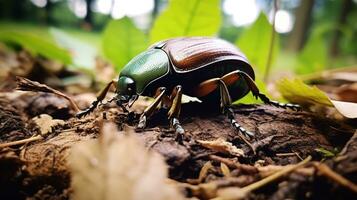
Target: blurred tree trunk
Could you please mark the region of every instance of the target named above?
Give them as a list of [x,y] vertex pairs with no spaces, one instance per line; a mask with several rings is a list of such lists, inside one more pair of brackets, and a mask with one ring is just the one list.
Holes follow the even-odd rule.
[[340,51],[340,47],[339,47],[341,35],[341,31],[339,28],[343,27],[346,23],[347,21],[347,17],[352,9],[353,8],[353,4],[352,0],[343,0],[341,4],[341,6],[338,20],[336,26],[337,29],[336,29],[332,38],[330,50],[330,54],[332,57],[336,57],[339,55]]
[[163,2],[160,0],[154,0],[154,5],[151,18],[151,22],[150,27],[152,27],[159,12],[160,4]]
[[52,25],[54,24],[54,21],[52,17],[51,13],[53,9],[54,3],[52,1],[48,0],[45,7],[45,14],[46,12],[45,17],[46,23]]
[[295,24],[293,30],[290,35],[288,41],[288,47],[287,45],[288,50],[295,52],[300,50],[303,46],[306,40],[306,38],[307,32],[311,23],[311,19],[312,9],[314,4],[314,0],[301,0],[301,4],[300,5],[297,9],[295,15]]
[[11,9],[8,9],[12,7],[13,2],[9,1],[0,1],[0,17],[5,18],[10,18],[12,14],[11,11]]
[[91,26],[92,24],[93,26],[93,13],[91,9],[91,5],[93,1],[94,0],[86,0],[86,7],[87,13],[84,19],[84,20],[86,23],[86,24]]
[[154,0],[154,7],[152,13],[152,19],[154,20],[156,17],[159,11],[159,4],[161,3],[160,0]]
[[21,0],[14,0],[10,1],[12,2],[11,13],[12,11],[12,18],[16,20],[21,20],[25,18],[25,8],[24,10],[25,3]]

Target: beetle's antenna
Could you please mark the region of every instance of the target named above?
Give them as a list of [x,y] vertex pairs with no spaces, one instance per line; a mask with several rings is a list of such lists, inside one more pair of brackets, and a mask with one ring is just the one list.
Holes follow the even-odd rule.
[[[116,96],[112,97],[111,99],[104,103],[100,102],[98,106],[105,106],[109,104],[115,100],[119,99],[118,98],[117,94]],[[129,112],[127,108],[123,105],[120,105],[120,106],[125,113],[128,113]]]
[[109,104],[118,98],[116,97],[118,96],[115,96],[113,97],[109,100],[104,103],[100,102],[98,106],[105,106]]
[[133,96],[129,101],[128,106],[129,108],[132,107],[132,106],[136,101],[139,97],[139,95],[133,95]]

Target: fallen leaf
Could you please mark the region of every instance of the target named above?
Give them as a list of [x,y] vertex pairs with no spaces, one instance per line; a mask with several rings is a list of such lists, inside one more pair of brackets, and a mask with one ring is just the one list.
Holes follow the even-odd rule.
[[221,161],[220,167],[222,174],[226,177],[231,177],[231,173],[230,170],[227,165],[222,162]]
[[203,166],[200,171],[199,176],[197,179],[189,179],[186,181],[192,184],[197,184],[202,183],[204,179],[205,179],[207,175],[209,170],[213,168],[213,166],[209,160],[208,162],[206,162]]
[[324,106],[335,107],[339,113],[348,118],[357,118],[357,103],[353,103],[340,101],[331,100],[327,95],[315,86],[309,86],[299,79],[295,79],[291,80],[287,79],[283,79],[277,82],[277,87],[280,92],[284,98],[293,103],[297,103],[298,104],[307,106],[316,105]]
[[224,140],[225,139],[219,138],[218,139],[211,141],[196,140],[199,143],[203,146],[209,149],[223,153],[229,154],[240,157],[243,156],[244,156],[244,154],[243,150],[238,148],[231,143]]
[[313,105],[317,104],[329,106],[333,106],[327,95],[315,86],[309,86],[299,79],[295,79],[291,80],[287,79],[281,79],[281,80],[277,82],[277,85],[278,89],[284,98],[293,103],[297,103],[303,105]]
[[[350,102],[354,102],[357,103],[357,81],[356,82],[351,84],[345,84],[341,86],[337,89],[336,88],[335,92],[334,92],[337,97],[337,100]],[[357,78],[357,73],[355,73],[355,77]]]
[[59,96],[64,98],[67,99],[76,113],[80,111],[77,105],[73,100],[72,98],[63,93],[44,84],[34,81],[32,81],[23,77],[16,76],[17,87],[16,90],[26,91],[39,92],[52,93]]
[[42,136],[47,134],[53,131],[52,128],[58,125],[64,125],[65,123],[63,120],[53,119],[52,116],[45,114],[40,114],[42,115],[33,118],[33,121],[38,125],[40,129],[40,133]]
[[341,101],[331,100],[332,103],[337,110],[344,116],[348,118],[357,118],[357,103],[345,102]]
[[126,132],[118,132],[114,124],[104,124],[102,129],[100,138],[96,140],[87,141],[74,146],[69,160],[72,177],[73,199],[79,200],[102,199],[110,200],[111,199],[118,199],[135,200],[146,199],[150,200],[183,199],[182,195],[178,191],[174,186],[167,183],[168,170],[166,165],[162,156],[155,152],[147,151],[142,143],[130,133]]

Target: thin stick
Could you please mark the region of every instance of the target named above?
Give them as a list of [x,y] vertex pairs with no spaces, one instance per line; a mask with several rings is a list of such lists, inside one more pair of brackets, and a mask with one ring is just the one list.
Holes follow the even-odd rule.
[[292,153],[294,152],[290,153],[276,153],[276,156],[280,157],[293,156],[297,156],[296,153]]
[[254,155],[256,155],[256,151],[252,144],[247,140],[243,134],[239,132],[238,135],[251,149],[252,150]]
[[267,177],[261,180],[247,186],[242,188],[242,190],[244,190],[247,192],[249,192],[257,189],[285,175],[304,165],[311,160],[311,158],[313,157],[309,156],[307,158],[295,165],[289,166],[282,170],[273,174],[273,175]]
[[223,163],[232,168],[236,168],[248,173],[252,174],[258,172],[258,169],[255,167],[250,165],[244,164],[238,163],[240,162],[235,162],[227,158],[225,158],[215,155],[209,155],[209,158],[215,161],[217,161]]
[[354,183],[350,181],[334,171],[324,163],[314,163],[314,166],[318,169],[320,173],[331,179],[341,185],[347,188],[356,193],[357,193],[357,185]]
[[63,93],[48,86],[22,77],[17,76],[16,78],[17,84],[17,90],[28,91],[40,92],[51,93],[55,94],[68,100],[75,112],[78,113],[80,110],[77,105],[72,98],[71,98]]
[[342,72],[357,72],[357,65],[351,65],[353,66],[349,66],[333,69],[325,70],[321,72],[316,72],[311,74],[298,76],[298,78],[302,80],[303,81],[309,81],[315,79],[320,79],[328,77],[335,73]]
[[299,163],[295,165],[289,166],[287,166],[283,169],[267,177],[249,185],[245,187],[241,188],[232,187],[223,189],[221,191],[221,195],[217,195],[219,196],[213,199],[215,200],[230,199],[237,199],[244,198],[248,193],[253,191],[267,184],[272,182],[285,175],[304,165],[310,161],[312,157],[308,155],[308,157]]
[[0,144],[0,148],[10,147],[11,146],[24,144],[26,143],[35,141],[43,139],[44,138],[40,135],[36,135],[38,136],[28,138],[26,139],[19,140],[6,143],[4,143]]
[[264,74],[264,78],[263,78],[266,83],[269,75],[269,74],[271,66],[272,60],[273,50],[274,52],[275,35],[276,35],[275,30],[276,13],[278,8],[278,0],[274,0],[273,3],[274,3],[273,16],[272,26],[271,39],[270,44],[267,61],[265,70]]

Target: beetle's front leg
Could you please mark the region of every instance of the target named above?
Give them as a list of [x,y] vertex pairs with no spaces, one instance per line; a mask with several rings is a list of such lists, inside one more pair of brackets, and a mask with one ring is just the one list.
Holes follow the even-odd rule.
[[165,87],[161,87],[159,88],[158,88],[155,95],[155,99],[153,103],[145,109],[141,116],[140,117],[139,122],[137,128],[142,129],[146,127],[146,122],[148,117],[149,117],[153,114],[155,110],[161,102],[165,93],[166,89]]
[[80,118],[88,114],[94,110],[100,102],[104,99],[110,88],[113,84],[116,85],[115,83],[117,83],[117,80],[113,80],[107,84],[106,87],[101,90],[95,101],[93,101],[89,108],[86,109],[77,113],[76,116],[76,117]]
[[182,87],[179,85],[173,89],[171,96],[170,94],[170,99],[172,102],[170,110],[168,112],[168,119],[169,117],[171,127],[175,129],[175,134],[176,132],[177,136],[182,138],[184,133],[184,130],[181,125],[178,119],[181,109],[182,91]]

